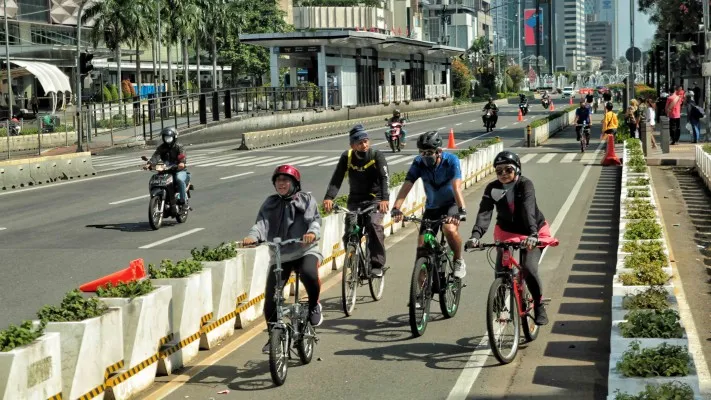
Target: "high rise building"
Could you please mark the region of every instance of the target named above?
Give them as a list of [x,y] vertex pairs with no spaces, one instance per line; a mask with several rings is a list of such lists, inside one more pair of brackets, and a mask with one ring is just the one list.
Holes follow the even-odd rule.
[[601,69],[609,69],[613,60],[612,43],[612,27],[609,22],[603,21],[599,21],[595,22],[588,22],[586,25],[586,46],[587,56],[596,57],[600,57],[602,60],[602,64]]
[[[579,0],[562,0],[563,7],[564,36],[561,37],[564,41],[565,64],[568,71],[581,71],[586,69],[586,45],[585,41],[586,31],[586,27],[584,3]],[[557,36],[560,40],[561,35]],[[557,2],[560,4],[561,0]]]
[[[493,40],[492,17],[490,13],[490,0],[424,0],[423,5],[423,28],[424,40],[448,45],[460,48],[469,48],[474,40],[481,35]],[[446,32],[442,29],[446,26]]]
[[618,31],[617,14],[618,0],[599,0],[599,16],[598,21],[608,22],[611,27],[611,51],[614,59],[616,58],[618,53]]

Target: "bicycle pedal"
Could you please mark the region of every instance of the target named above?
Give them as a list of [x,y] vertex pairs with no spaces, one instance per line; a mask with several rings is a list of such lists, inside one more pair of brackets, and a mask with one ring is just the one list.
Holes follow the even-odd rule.
[[542,298],[541,303],[542,304],[546,305],[550,303],[552,299],[550,298]]
[[462,288],[464,288],[468,286],[466,283],[462,283],[461,289]]

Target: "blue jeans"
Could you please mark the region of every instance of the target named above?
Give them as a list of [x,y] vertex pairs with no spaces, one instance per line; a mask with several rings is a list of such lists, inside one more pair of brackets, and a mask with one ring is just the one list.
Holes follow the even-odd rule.
[[190,175],[188,171],[184,169],[175,173],[175,179],[177,180],[177,184],[179,192],[179,202],[185,203],[187,199],[186,189],[188,184],[190,180]]
[[692,142],[698,142],[700,139],[700,120],[696,120],[690,119],[689,121],[692,128],[691,137],[692,135]]

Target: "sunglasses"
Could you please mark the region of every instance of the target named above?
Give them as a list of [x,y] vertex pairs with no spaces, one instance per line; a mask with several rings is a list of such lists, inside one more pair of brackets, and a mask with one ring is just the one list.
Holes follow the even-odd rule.
[[420,154],[423,156],[432,156],[436,154],[436,151],[432,150],[428,150],[424,151],[420,151]]
[[515,170],[514,168],[509,166],[510,167],[496,168],[496,170],[495,170],[497,175],[506,175],[511,174],[515,172]]

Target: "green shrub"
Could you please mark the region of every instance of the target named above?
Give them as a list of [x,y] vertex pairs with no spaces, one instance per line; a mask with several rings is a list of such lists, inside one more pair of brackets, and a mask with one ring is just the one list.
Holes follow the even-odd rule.
[[45,326],[45,322],[41,322],[38,327],[34,327],[32,321],[24,321],[20,326],[10,325],[4,330],[0,331],[0,352],[7,352],[19,347],[30,344],[43,335]]
[[684,332],[679,322],[679,315],[677,311],[670,309],[660,311],[654,310],[635,310],[630,312],[626,317],[627,321],[618,324],[624,338],[662,338],[666,339],[675,338],[682,338]]
[[149,279],[145,279],[141,280],[138,280],[126,282],[120,282],[114,286],[110,282],[104,286],[98,287],[96,292],[98,297],[119,298],[133,298],[145,295],[153,291],[155,288]]
[[549,114],[542,118],[533,121],[528,125],[532,128],[536,128],[545,124],[554,119],[561,117],[571,111],[575,110],[579,106],[569,106],[561,111],[555,111]]
[[46,305],[36,313],[41,321],[52,322],[70,322],[81,321],[100,316],[107,312],[108,307],[96,297],[84,298],[79,290],[75,289],[66,294],[59,307],[51,305]]
[[633,203],[632,205],[628,205],[626,212],[624,216],[625,219],[652,219],[656,217],[655,206],[648,202],[643,203]]
[[641,189],[628,189],[628,197],[634,198],[645,197],[651,197],[650,192],[648,188],[645,188]]
[[653,264],[645,264],[630,272],[620,273],[619,278],[624,286],[643,286],[662,285],[669,281],[672,278],[657,265]]
[[626,240],[639,240],[660,239],[662,234],[662,229],[659,223],[652,219],[647,219],[645,220],[634,221],[626,224],[624,238]]
[[617,370],[623,375],[627,377],[656,377],[663,376],[667,377],[676,376],[686,376],[690,373],[691,359],[686,346],[681,346],[671,345],[664,343],[654,348],[648,348],[640,349],[640,341],[633,341],[628,350],[624,352],[622,358],[616,365]]
[[628,185],[631,186],[646,186],[650,184],[650,182],[649,178],[634,178],[636,179],[632,179],[628,180]]
[[160,265],[157,269],[153,264],[149,264],[148,270],[149,276],[153,279],[160,279],[183,278],[187,277],[197,272],[202,271],[203,267],[202,263],[193,259],[189,259],[181,260],[176,263],[169,259],[165,259],[161,261]]
[[660,243],[656,242],[651,242],[650,244],[658,245],[658,247],[652,247],[633,252],[625,257],[624,262],[625,268],[636,269],[648,264],[653,264],[661,268],[668,265],[668,259]]
[[703,147],[702,147],[705,152],[711,154],[711,144],[704,144]]
[[393,188],[405,182],[405,179],[408,173],[404,171],[402,172],[395,173],[390,177],[389,188]]
[[663,310],[669,307],[668,297],[669,297],[667,290],[660,286],[654,286],[640,293],[625,295],[622,302],[622,307],[629,310],[636,310],[640,309],[647,310]]
[[208,246],[204,246],[201,251],[196,248],[191,250],[191,254],[194,260],[199,261],[211,262],[222,261],[234,258],[237,256],[237,246],[235,242],[227,243],[223,243],[211,250]]
[[694,397],[694,391],[690,385],[676,381],[659,385],[651,384],[647,384],[644,391],[634,395],[623,393],[618,389],[615,392],[615,400],[692,400]]

